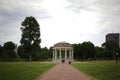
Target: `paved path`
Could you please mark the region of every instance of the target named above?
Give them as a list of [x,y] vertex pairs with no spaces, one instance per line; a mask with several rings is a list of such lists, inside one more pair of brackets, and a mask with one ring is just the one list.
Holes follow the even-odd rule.
[[56,66],[47,73],[44,75],[39,79],[37,80],[93,80],[89,78],[89,77],[85,75],[81,72],[74,68],[68,64],[59,64]]

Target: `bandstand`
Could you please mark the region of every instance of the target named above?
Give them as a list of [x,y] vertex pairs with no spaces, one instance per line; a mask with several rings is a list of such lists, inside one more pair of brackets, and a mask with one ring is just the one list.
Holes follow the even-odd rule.
[[53,49],[53,62],[58,62],[59,63],[63,62],[64,63],[65,62],[66,63],[75,61],[74,60],[73,52],[73,48],[72,44],[71,44],[67,42],[63,42],[65,41],[54,44]]

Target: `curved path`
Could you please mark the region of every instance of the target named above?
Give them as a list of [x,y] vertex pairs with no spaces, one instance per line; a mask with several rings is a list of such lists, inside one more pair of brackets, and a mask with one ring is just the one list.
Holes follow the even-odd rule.
[[59,64],[52,69],[47,73],[37,80],[93,80],[91,79],[87,76],[85,75],[81,72],[74,68],[68,64],[61,64],[63,63]]

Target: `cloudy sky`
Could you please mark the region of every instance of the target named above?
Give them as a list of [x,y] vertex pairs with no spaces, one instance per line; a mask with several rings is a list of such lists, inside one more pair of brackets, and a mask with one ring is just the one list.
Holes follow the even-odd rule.
[[101,46],[101,45],[105,40],[105,35],[108,33],[114,32],[115,33],[120,33],[120,0],[0,0],[0,45],[1,45],[7,41],[12,41],[17,44],[20,45],[21,33],[20,26],[21,28],[21,23],[27,16],[31,16],[35,17],[40,25],[41,38],[42,40],[41,46],[43,47],[47,46],[48,47],[52,46],[56,43],[61,41],[65,41],[71,43],[81,43],[85,41],[90,41],[96,45],[94,46]]

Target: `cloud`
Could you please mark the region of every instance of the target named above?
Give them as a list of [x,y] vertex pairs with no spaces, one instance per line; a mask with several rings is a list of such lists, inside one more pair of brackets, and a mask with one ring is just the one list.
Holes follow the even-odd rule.
[[7,23],[8,24],[17,20],[18,22],[18,20],[22,20],[27,16],[33,16],[39,19],[45,19],[50,17],[50,16],[44,8],[43,9],[41,5],[39,5],[43,2],[40,0],[36,0],[36,2],[32,0],[16,0],[18,1],[14,0],[10,0],[6,1],[7,0],[1,0],[0,3],[0,22],[1,26]]
[[[96,43],[104,42],[105,40],[105,36],[108,32],[109,33],[113,32],[120,33],[120,21],[119,23],[120,19],[120,0],[67,0],[69,4],[66,9],[71,10],[71,11],[80,15],[83,15],[81,14],[83,11],[87,11],[88,13],[93,12],[95,14],[97,14],[96,20],[97,18],[96,24],[98,25],[93,26],[95,27],[91,29],[96,30],[96,34],[95,32],[94,35],[91,35],[91,33],[83,35],[85,36],[92,41],[94,41]],[[94,17],[92,14],[91,17]],[[87,28],[90,26],[85,27]],[[95,38],[94,39],[94,40],[91,39]],[[87,21],[86,23],[88,23]]]
[[72,43],[77,42],[82,42],[87,40],[99,45],[105,41],[105,36],[108,32],[112,32],[112,31],[116,32],[120,32],[120,27],[119,29],[120,23],[119,24],[120,18],[120,0],[0,0],[0,44],[5,42],[6,41],[11,40],[16,43],[19,43],[21,36],[21,30],[20,32],[21,23],[25,18],[27,16],[34,16],[40,24],[41,31],[42,45],[50,46],[56,42],[58,42],[61,40],[65,40]]
[[94,10],[94,5],[93,4],[95,0],[68,0],[69,4],[66,8],[67,9],[72,10],[74,12],[78,13],[82,10],[86,10],[89,11]]
[[120,23],[119,24],[120,18],[120,8],[119,10],[120,6],[120,0],[68,0],[69,4],[67,7],[67,9],[72,11],[76,13],[79,13],[83,10],[85,10],[89,12],[93,12],[97,14],[98,12],[99,14],[97,18],[99,18],[98,25],[98,26],[102,26],[98,28],[101,29],[107,29],[108,31],[112,31],[112,30],[116,32],[119,32],[120,27],[119,29]]
[[120,22],[119,24],[120,18],[120,8],[119,10],[120,6],[120,0],[99,0],[98,2],[98,0],[94,3],[96,3],[96,7],[98,8],[99,13],[101,13],[101,20],[99,24],[101,24],[101,26],[106,27],[104,28],[109,30],[107,31],[111,31],[120,32],[119,29],[120,31],[119,25],[120,27]]
[[17,20],[22,17],[30,16],[34,16],[40,18],[41,19],[46,18],[50,17],[49,16],[42,6],[40,4],[42,3],[41,0],[36,0],[36,3],[34,0],[34,2],[31,0],[16,0],[18,1],[14,0],[9,1],[3,0],[1,0],[0,3],[0,17],[3,17],[1,18],[6,20],[9,19],[13,20]]
[[38,19],[45,19],[50,18],[50,16],[47,12],[42,6],[41,4],[43,3],[42,0],[34,0],[36,1],[30,0],[0,0],[0,43],[2,43],[9,40],[12,40],[18,43],[20,43],[18,42],[20,41],[15,39],[19,37],[17,36],[20,36],[20,31],[21,23],[25,18],[25,17],[29,16],[33,16]]

